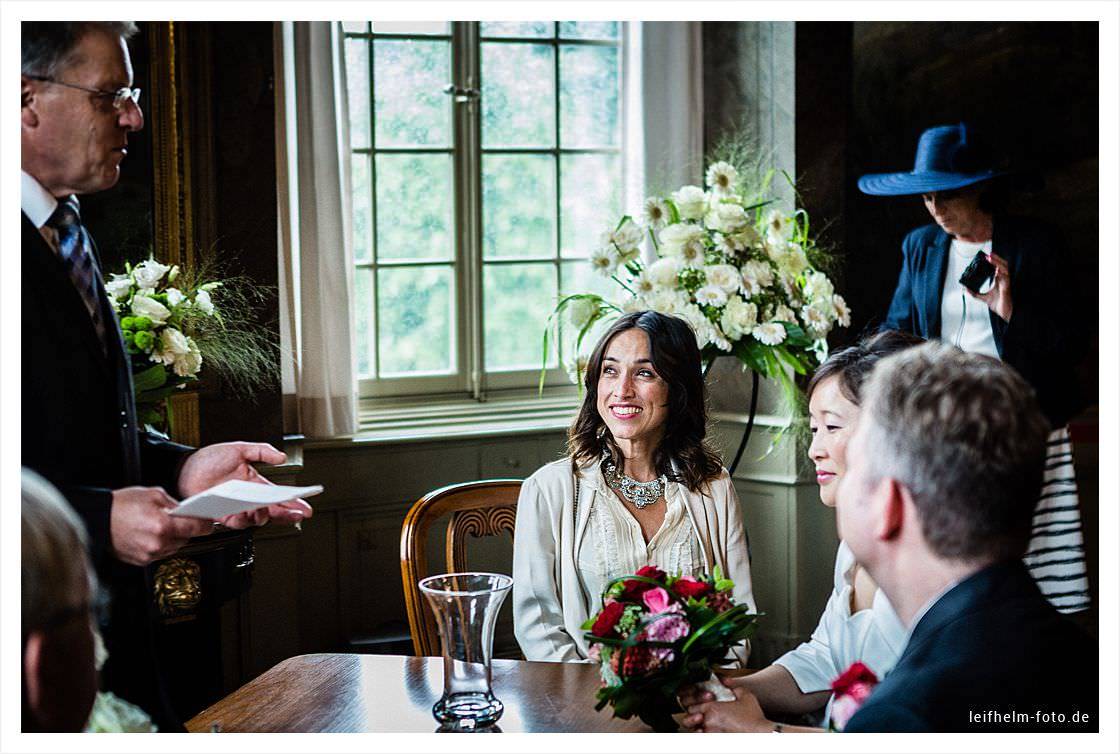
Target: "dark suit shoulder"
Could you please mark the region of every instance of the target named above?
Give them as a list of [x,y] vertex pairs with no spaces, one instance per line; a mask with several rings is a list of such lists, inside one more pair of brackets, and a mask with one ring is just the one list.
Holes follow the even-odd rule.
[[925,248],[934,244],[940,236],[944,233],[938,225],[932,223],[914,229],[907,234],[902,245],[904,253],[912,253]]

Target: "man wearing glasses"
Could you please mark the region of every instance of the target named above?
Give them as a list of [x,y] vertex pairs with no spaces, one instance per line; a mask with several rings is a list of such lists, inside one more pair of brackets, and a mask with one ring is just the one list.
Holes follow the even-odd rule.
[[[284,454],[264,443],[226,443],[195,449],[157,440],[138,430],[129,363],[115,316],[106,295],[93,241],[82,225],[77,197],[115,186],[131,134],[144,126],[127,45],[137,26],[127,22],[26,22],[22,23],[21,119],[22,291],[22,462],[56,485],[85,523],[97,572],[111,591],[111,611],[105,635],[110,655],[104,678],[109,690],[147,709],[162,729],[181,727],[167,704],[157,660],[151,651],[152,563],[172,555],[191,538],[213,532],[214,521],[168,515],[177,497],[184,498],[231,478],[264,481],[251,463],[283,463]],[[306,502],[292,501],[260,511],[227,517],[218,523],[237,528],[262,524],[271,517],[295,523],[312,514]]]

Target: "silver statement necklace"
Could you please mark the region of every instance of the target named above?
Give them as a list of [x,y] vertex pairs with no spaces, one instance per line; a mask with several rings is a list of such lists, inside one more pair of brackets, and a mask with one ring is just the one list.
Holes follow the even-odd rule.
[[608,458],[603,460],[603,472],[608,485],[625,499],[639,509],[644,508],[656,502],[663,494],[667,480],[665,475],[648,482],[639,482],[619,471],[613,462]]

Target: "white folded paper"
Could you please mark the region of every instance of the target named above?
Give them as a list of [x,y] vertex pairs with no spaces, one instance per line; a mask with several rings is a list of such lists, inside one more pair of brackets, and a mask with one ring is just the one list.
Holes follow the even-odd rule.
[[300,487],[267,484],[238,480],[230,480],[183,500],[171,515],[196,517],[213,520],[266,506],[316,495],[323,491],[323,485]]

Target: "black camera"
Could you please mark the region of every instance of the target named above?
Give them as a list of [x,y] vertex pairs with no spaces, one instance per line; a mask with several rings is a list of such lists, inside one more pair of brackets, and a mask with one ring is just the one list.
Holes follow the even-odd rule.
[[979,293],[982,286],[994,276],[995,268],[988,260],[985,253],[981,251],[971,260],[959,279],[960,284],[975,293]]

